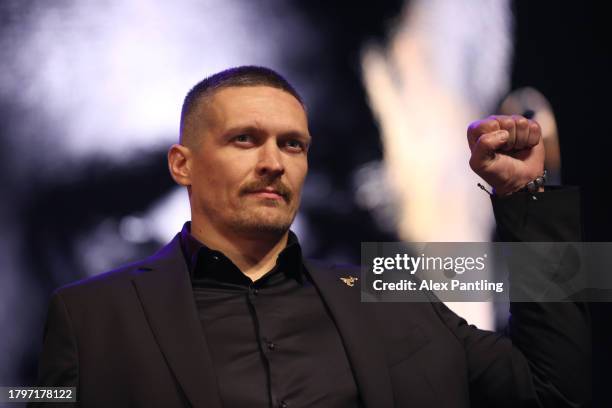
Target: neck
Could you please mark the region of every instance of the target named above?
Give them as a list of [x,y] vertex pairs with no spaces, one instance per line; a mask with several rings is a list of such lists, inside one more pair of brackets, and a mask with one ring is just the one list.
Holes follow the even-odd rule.
[[226,256],[248,277],[253,281],[258,280],[275,266],[279,254],[286,247],[288,236],[288,230],[282,234],[256,233],[246,233],[242,234],[225,231],[221,231],[212,225],[208,225],[192,220],[191,227],[191,233],[196,239],[204,244],[211,249],[217,250],[221,252]]

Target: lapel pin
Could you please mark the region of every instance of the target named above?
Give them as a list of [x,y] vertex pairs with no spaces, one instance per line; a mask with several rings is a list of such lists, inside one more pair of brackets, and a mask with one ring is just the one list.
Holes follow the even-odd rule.
[[354,284],[358,279],[357,277],[349,276],[347,277],[341,277],[340,280],[344,282],[347,286],[352,287],[354,286]]

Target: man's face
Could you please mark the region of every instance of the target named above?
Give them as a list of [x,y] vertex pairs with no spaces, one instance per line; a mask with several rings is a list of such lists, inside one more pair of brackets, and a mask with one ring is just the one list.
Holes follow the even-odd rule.
[[220,90],[198,108],[206,124],[199,127],[199,143],[192,151],[191,205],[193,218],[197,217],[203,228],[213,227],[221,233],[269,233],[278,234],[286,232],[296,215],[307,170],[307,154],[310,141],[306,114],[301,104],[290,94],[282,90],[265,86],[231,87]]

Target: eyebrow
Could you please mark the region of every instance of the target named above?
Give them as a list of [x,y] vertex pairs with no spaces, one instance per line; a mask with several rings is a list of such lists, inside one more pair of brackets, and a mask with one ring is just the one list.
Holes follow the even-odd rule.
[[[237,135],[243,133],[248,133],[260,135],[267,133],[264,130],[257,126],[249,125],[238,125],[230,128],[223,132],[223,135],[226,136],[232,134]],[[309,133],[303,133],[299,131],[295,130],[291,130],[284,132],[280,133],[279,136],[284,138],[291,137],[302,139],[311,144],[312,138]]]

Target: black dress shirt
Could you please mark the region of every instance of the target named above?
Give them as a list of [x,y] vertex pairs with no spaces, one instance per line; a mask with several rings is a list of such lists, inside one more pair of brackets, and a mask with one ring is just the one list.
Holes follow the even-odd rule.
[[190,234],[190,223],[186,223],[181,233],[181,245],[190,271],[194,297],[213,363],[220,395],[225,407],[359,407],[359,395],[340,335],[317,290],[303,265],[301,249],[296,236],[290,231],[287,247],[279,254],[275,267],[261,278],[254,282],[245,275],[221,252],[209,249]]

